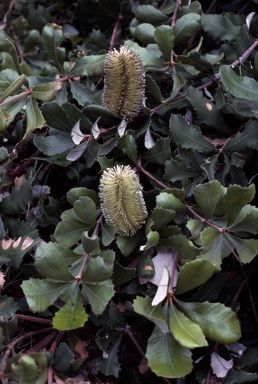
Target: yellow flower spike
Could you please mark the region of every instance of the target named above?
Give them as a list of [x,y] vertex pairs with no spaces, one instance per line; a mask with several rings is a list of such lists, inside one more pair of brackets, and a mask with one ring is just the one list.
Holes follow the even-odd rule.
[[102,104],[107,107],[113,112],[124,117],[125,120],[130,120],[140,112],[144,96],[145,78],[143,66],[140,58],[137,52],[132,48],[128,48],[124,46],[121,46],[119,52],[115,49],[107,54],[104,66],[104,89],[102,99]]
[[114,226],[117,234],[125,236],[129,236],[135,233],[144,223],[147,216],[147,211],[142,193],[142,188],[138,180],[135,172],[128,166],[118,165],[112,168],[109,168],[104,171],[100,181],[100,192],[101,208],[107,224]]

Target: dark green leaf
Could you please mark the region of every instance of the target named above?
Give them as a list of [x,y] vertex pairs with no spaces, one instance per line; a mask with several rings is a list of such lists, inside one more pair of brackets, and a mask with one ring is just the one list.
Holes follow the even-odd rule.
[[54,102],[48,102],[43,104],[41,108],[42,112],[47,124],[51,127],[66,132],[71,132],[73,126],[69,121],[68,117],[64,109],[56,103]]
[[228,41],[236,40],[239,34],[240,30],[240,26],[237,26],[232,23],[229,19],[226,14],[222,15],[223,14],[204,14],[203,12],[201,19],[201,25],[203,29],[214,37],[223,40],[230,40]]
[[136,12],[135,14],[137,19],[141,22],[150,23],[155,25],[156,24],[163,23],[169,20],[168,16],[167,16],[158,10],[158,9],[151,5],[141,5],[137,7]]
[[72,141],[70,137],[68,137],[60,135],[45,136],[35,135],[33,140],[35,145],[41,152],[47,156],[51,156],[66,152],[67,151],[74,147],[74,143]]
[[152,24],[146,23],[141,23],[140,25],[136,27],[135,31],[135,35],[138,40],[146,44],[153,43],[154,43],[154,38],[155,28]]
[[119,146],[126,155],[135,163],[137,162],[137,148],[135,138],[131,135],[127,133],[120,138],[118,142]]
[[154,146],[147,151],[144,155],[143,157],[144,159],[153,163],[157,163],[163,165],[164,165],[167,160],[171,158],[171,154],[170,143],[169,139],[165,138],[161,138],[159,139],[158,139]]
[[62,27],[54,23],[48,24],[43,28],[42,33],[42,42],[44,51],[48,58],[50,63],[56,67],[60,72],[63,72],[63,66],[65,58],[65,49],[60,47],[64,39],[64,35],[62,29]]
[[178,145],[183,148],[189,148],[194,149],[202,153],[215,152],[215,147],[207,140],[205,138],[195,127],[190,125],[182,116],[176,115],[171,115],[170,122],[170,134],[173,141]]
[[228,131],[228,128],[220,112],[212,101],[203,96],[202,92],[201,92],[191,86],[187,89],[186,97],[190,102],[193,106],[199,117],[202,122],[203,123],[214,128],[218,131]]
[[31,177],[30,179],[24,182],[19,189],[18,189],[14,187],[10,195],[4,198],[3,199],[0,203],[0,209],[2,213],[9,215],[17,215],[22,213],[27,207],[30,202],[31,202],[33,195],[31,187],[32,181],[33,181]]
[[250,121],[248,122],[247,122],[245,127],[243,131],[242,132],[238,132],[233,138],[229,139],[224,147],[224,151],[234,152],[237,151],[242,151],[249,147],[257,147],[258,143],[258,136],[257,134],[258,130],[258,126],[257,121]]

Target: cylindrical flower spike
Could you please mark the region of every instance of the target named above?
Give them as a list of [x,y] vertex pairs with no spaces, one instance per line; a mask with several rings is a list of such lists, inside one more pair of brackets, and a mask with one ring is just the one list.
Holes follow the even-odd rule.
[[102,99],[102,104],[107,107],[113,112],[121,116],[126,120],[130,120],[140,112],[144,96],[145,78],[143,66],[140,58],[137,52],[132,48],[128,48],[124,46],[121,46],[119,52],[115,49],[107,54],[104,66],[104,89]]
[[114,226],[117,234],[125,236],[129,236],[135,233],[144,223],[147,216],[147,212],[142,193],[142,188],[139,182],[136,173],[128,166],[118,165],[112,168],[109,168],[104,171],[100,181],[100,192],[101,208],[107,224]]

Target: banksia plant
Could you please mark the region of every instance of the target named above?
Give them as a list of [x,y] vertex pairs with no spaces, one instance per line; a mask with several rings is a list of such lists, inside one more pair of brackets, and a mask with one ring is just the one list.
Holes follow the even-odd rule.
[[145,78],[143,66],[140,58],[137,52],[132,48],[128,48],[124,46],[121,46],[119,52],[115,49],[107,54],[104,66],[104,88],[102,100],[102,104],[107,107],[113,112],[124,117],[125,120],[130,120],[140,112],[144,96]]
[[109,168],[104,171],[100,181],[100,192],[101,208],[107,224],[114,226],[117,234],[125,236],[129,236],[133,234],[144,224],[147,214],[146,208],[142,193],[142,188],[138,180],[135,172],[128,166],[120,166],[118,165],[112,168]]

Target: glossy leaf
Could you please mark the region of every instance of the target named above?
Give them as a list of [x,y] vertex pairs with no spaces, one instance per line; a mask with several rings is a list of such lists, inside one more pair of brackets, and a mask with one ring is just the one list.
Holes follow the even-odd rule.
[[224,344],[229,344],[238,341],[241,335],[240,325],[236,313],[229,308],[220,303],[216,303],[202,302],[204,303],[188,302],[188,303],[177,300],[177,304],[178,303],[185,314],[187,316],[194,322],[198,324],[207,338],[216,342]]
[[35,145],[41,152],[47,156],[51,156],[59,154],[67,151],[74,147],[74,143],[72,141],[70,137],[66,137],[61,135],[44,136],[36,135],[34,138],[34,143]]
[[61,85],[61,83],[59,82],[53,82],[45,84],[35,86],[32,90],[32,91],[31,95],[36,99],[46,102],[46,101],[50,101],[54,100],[56,96],[55,92]]
[[78,60],[69,73],[69,75],[84,76],[100,76],[103,74],[104,66],[105,55],[93,55],[89,56],[85,56]]
[[154,43],[154,38],[155,28],[152,24],[146,23],[141,23],[140,25],[136,27],[135,31],[135,35],[138,40],[146,44],[153,43]]
[[[148,364],[151,369],[156,375],[168,378],[176,378],[184,376],[191,372],[192,368],[192,363],[191,354],[190,350],[180,345],[173,337],[170,333],[164,333],[156,326],[153,331],[153,332],[148,341],[147,347],[146,356],[148,360]],[[157,355],[157,350],[159,352]]]
[[96,222],[97,217],[96,206],[93,200],[90,198],[86,196],[82,196],[77,200],[75,201],[73,205],[75,213],[76,213],[80,220],[84,222],[87,226],[93,226]]
[[118,142],[119,146],[126,155],[135,163],[137,162],[137,148],[135,138],[131,135],[127,133],[128,134],[125,134],[120,138]]
[[184,264],[179,271],[177,284],[175,294],[181,294],[197,287],[203,284],[211,277],[214,272],[214,266],[210,261],[206,260],[200,260],[196,259],[196,260],[191,261]]
[[172,305],[169,310],[169,327],[172,334],[177,342],[184,347],[192,349],[193,348],[207,346],[208,344],[202,331],[199,325],[192,321],[181,312],[177,309],[175,305]]

